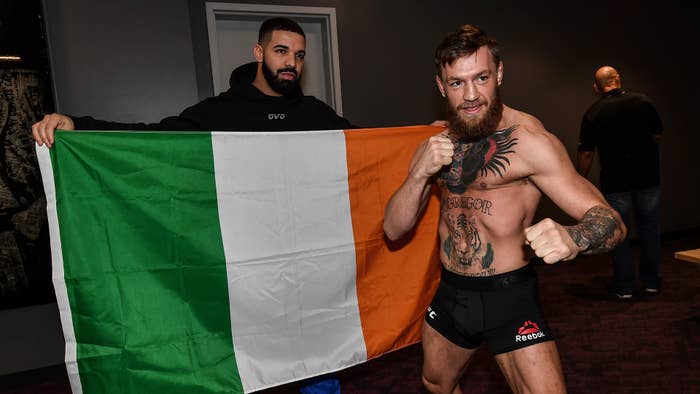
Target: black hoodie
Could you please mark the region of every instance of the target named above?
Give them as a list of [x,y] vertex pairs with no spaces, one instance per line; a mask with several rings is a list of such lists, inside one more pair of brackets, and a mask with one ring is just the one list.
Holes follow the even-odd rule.
[[252,62],[236,68],[232,73],[230,79],[230,88],[217,96],[208,98],[186,109],[178,116],[167,117],[158,123],[122,123],[98,120],[91,117],[73,117],[76,130],[136,130],[223,131],[289,131],[339,129],[356,128],[344,118],[338,116],[330,106],[312,96],[304,96],[300,87],[293,94],[278,97],[266,95],[252,85],[257,71],[257,62]]

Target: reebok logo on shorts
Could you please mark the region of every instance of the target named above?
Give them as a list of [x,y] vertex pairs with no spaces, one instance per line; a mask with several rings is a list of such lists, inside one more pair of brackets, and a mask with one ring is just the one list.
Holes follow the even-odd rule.
[[518,333],[515,337],[515,342],[524,342],[539,338],[545,337],[545,333],[541,332],[539,326],[535,323],[529,320],[528,320],[518,329]]

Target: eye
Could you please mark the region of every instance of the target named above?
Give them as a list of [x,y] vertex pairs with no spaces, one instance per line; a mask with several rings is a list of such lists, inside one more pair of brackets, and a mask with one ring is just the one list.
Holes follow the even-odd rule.
[[299,53],[296,55],[299,60],[304,60],[305,57],[305,53]]
[[477,81],[480,83],[484,83],[488,81],[490,76],[484,75],[477,77]]
[[283,48],[276,48],[275,51],[276,53],[281,54],[286,54],[287,50]]
[[460,88],[458,87],[462,86],[462,81],[461,81],[455,80],[457,81],[451,81],[449,84],[450,87],[453,88]]

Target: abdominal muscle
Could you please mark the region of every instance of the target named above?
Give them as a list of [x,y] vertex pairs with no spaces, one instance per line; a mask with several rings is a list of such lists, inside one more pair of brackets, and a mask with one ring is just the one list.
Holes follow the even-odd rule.
[[442,187],[441,218],[439,226],[440,244],[440,255],[442,263],[447,270],[466,276],[490,276],[514,270],[527,264],[524,246],[524,229],[531,223],[540,195],[539,190],[527,180],[520,181],[494,188],[477,190],[469,188],[462,194],[451,193]]

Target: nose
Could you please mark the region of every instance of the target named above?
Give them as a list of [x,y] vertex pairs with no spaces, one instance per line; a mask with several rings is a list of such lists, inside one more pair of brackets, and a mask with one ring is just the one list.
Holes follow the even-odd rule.
[[295,55],[296,54],[290,53],[289,52],[285,58],[285,66],[288,67],[296,67],[296,63],[297,59]]
[[473,102],[479,99],[480,95],[478,90],[476,86],[473,82],[468,82],[464,84],[463,99],[464,101]]

